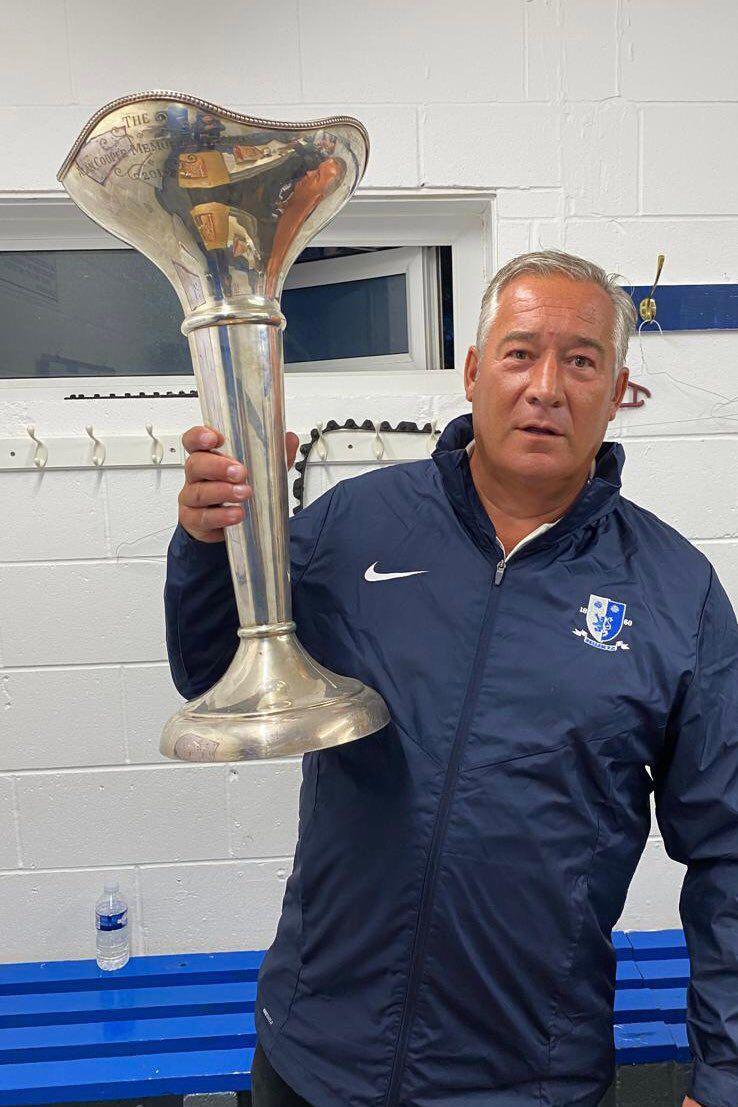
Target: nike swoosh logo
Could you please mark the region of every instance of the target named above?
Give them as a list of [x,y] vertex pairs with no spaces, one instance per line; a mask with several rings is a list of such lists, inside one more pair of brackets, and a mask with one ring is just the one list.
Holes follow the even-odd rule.
[[375,572],[376,561],[373,564],[366,569],[364,576],[365,581],[380,581],[403,578],[424,573],[429,570],[419,570],[390,573]]

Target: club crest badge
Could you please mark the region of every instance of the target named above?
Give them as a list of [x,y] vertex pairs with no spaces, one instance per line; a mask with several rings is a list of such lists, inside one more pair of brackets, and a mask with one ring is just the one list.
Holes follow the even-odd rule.
[[609,651],[626,650],[630,648],[623,640],[618,638],[622,628],[632,626],[632,621],[625,618],[626,604],[607,597],[591,594],[587,608],[580,606],[579,613],[585,615],[587,629],[573,627],[573,633],[581,638],[590,646]]

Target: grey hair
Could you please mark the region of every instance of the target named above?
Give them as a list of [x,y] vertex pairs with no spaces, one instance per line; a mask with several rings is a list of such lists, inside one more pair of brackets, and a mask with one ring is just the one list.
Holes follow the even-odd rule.
[[614,306],[614,320],[612,337],[615,353],[614,379],[625,364],[630,336],[635,332],[637,319],[635,306],[630,296],[618,285],[619,273],[608,274],[599,266],[575,255],[553,250],[525,253],[512,259],[499,269],[487,286],[482,299],[476,342],[477,349],[481,353],[487,335],[496,315],[500,293],[512,280],[524,274],[543,276],[561,274],[577,281],[595,283],[608,294]]

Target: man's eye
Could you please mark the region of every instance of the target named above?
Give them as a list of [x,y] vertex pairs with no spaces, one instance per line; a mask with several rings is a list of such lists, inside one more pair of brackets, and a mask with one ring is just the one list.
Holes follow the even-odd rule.
[[515,349],[510,351],[508,356],[511,356],[516,359],[519,359],[518,355],[524,358],[529,356],[528,350],[520,349]]
[[583,355],[574,355],[573,359],[577,366],[575,367],[582,368],[588,365],[594,365],[593,361]]

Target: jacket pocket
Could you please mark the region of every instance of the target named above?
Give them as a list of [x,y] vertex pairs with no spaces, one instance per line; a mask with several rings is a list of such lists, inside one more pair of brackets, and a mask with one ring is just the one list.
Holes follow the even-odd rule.
[[615,954],[612,945],[593,916],[588,880],[587,889],[582,901],[579,934],[561,975],[550,1018],[548,1038],[548,1074],[550,1079],[599,1076],[606,1083],[614,1068],[613,1011],[615,984]]
[[569,909],[571,924],[571,936],[557,971],[557,983],[552,995],[551,1010],[548,1029],[549,1043],[555,1036],[565,1008],[568,987],[572,979],[574,967],[577,961],[577,956],[582,946],[582,934],[587,919],[590,896],[590,879],[599,840],[600,826],[598,818],[596,828],[595,838],[587,870],[581,873],[573,886]]
[[366,996],[384,988],[393,949],[404,946],[417,890],[412,881],[421,871],[430,823],[418,810],[419,799],[433,807],[432,790],[438,781],[438,770],[424,753],[402,743],[392,723],[374,735],[320,752],[320,780],[313,816],[302,836],[300,894],[301,924],[300,953],[302,962],[301,991],[334,997],[367,989]]

